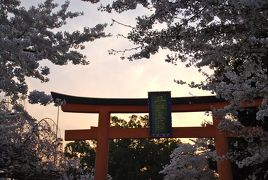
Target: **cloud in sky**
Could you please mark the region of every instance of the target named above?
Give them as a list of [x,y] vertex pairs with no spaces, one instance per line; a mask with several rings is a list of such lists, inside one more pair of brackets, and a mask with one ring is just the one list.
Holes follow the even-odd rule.
[[[185,64],[179,63],[175,66],[164,61],[165,51],[162,51],[149,59],[130,62],[126,60],[121,60],[119,55],[108,55],[108,49],[122,49],[134,46],[125,39],[115,37],[119,33],[126,33],[129,29],[119,25],[115,25],[107,28],[107,31],[113,33],[114,36],[94,41],[86,44],[86,48],[84,51],[91,63],[87,66],[77,65],[57,66],[47,63],[51,67],[50,82],[43,84],[33,79],[29,79],[30,89],[41,89],[47,92],[53,91],[71,95],[89,97],[132,98],[146,98],[148,91],[172,91],[172,96],[175,97],[189,96],[189,93],[196,95],[207,95],[210,93],[195,89],[191,89],[186,86],[181,86],[174,83],[174,79],[181,79],[189,81],[197,81],[203,78],[196,68],[186,68]],[[73,11],[84,11],[84,16],[76,18],[68,22],[65,28],[70,31],[80,29],[84,26],[92,27],[99,23],[111,23],[111,17],[125,23],[132,24],[136,23],[134,18],[137,14],[137,11],[132,11],[120,14],[110,14],[98,12],[96,5],[92,5],[78,0],[79,1],[71,1],[70,9]],[[97,115],[66,113],[60,112],[60,125],[62,134],[65,129],[77,129],[82,128],[86,129],[93,125],[97,126]],[[40,119],[45,117],[49,117],[56,120],[57,108],[51,105],[46,107],[35,105],[27,105],[27,110],[31,112],[36,118]],[[175,116],[185,120],[178,122],[172,121],[176,125],[198,125],[204,118],[201,113],[189,116],[179,115]],[[138,14],[145,11],[141,9],[138,9]],[[59,0],[56,2],[62,3],[63,1]],[[32,4],[28,0],[27,5]]]

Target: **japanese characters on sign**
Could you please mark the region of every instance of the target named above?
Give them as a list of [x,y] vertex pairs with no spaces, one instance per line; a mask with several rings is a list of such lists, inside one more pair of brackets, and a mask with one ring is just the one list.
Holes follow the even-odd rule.
[[150,92],[148,93],[149,107],[149,122],[150,136],[153,137],[167,137],[171,135],[172,124],[171,119],[171,92]]

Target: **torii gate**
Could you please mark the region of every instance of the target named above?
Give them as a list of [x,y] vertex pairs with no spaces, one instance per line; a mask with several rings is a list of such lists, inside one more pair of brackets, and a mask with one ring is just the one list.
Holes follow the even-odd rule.
[[[98,127],[91,127],[91,129],[81,130],[65,130],[65,141],[82,140],[88,140],[93,139],[97,140],[97,144],[95,164],[95,180],[105,180],[108,173],[109,139],[124,138],[149,138],[150,136],[148,128],[124,128],[110,127],[110,113],[148,113],[148,99],[143,98],[135,99],[122,99],[100,98],[89,98],[72,96],[51,92],[54,101],[58,99],[66,101],[61,107],[64,112],[89,113],[99,113]],[[215,138],[215,142],[216,152],[218,156],[223,156],[227,154],[228,150],[228,137],[233,136],[233,135],[227,133],[219,130],[217,127],[220,121],[221,117],[213,116],[213,125],[209,125],[205,127],[173,127],[171,138]],[[171,109],[172,112],[187,112],[210,111],[217,109],[222,109],[229,103],[214,96],[200,96],[198,97],[177,97],[171,99],[172,106]],[[221,180],[232,180],[231,164],[230,164],[229,160],[218,160],[217,163],[218,173]],[[262,100],[258,99],[251,102],[242,103],[244,107],[256,107],[260,105],[261,101]]]

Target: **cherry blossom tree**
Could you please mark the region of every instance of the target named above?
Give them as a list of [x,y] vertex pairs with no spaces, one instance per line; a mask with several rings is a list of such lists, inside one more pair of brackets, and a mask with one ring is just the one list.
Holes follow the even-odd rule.
[[26,112],[25,112],[21,106],[14,106],[14,109],[11,111],[6,108],[3,103],[1,103],[0,122],[0,166],[1,174],[7,177],[20,178],[28,177],[32,177],[38,175],[52,174],[56,170],[54,160],[56,160],[54,155],[56,155],[59,141],[56,142],[55,135],[51,129],[51,127],[45,119],[38,122],[34,119]]
[[[52,0],[46,0],[37,6],[32,6],[27,9],[24,7],[20,6],[20,0],[1,0],[0,3],[0,91],[11,98],[11,101],[14,105],[19,98],[24,98],[28,93],[28,86],[26,81],[26,77],[30,77],[38,79],[42,82],[46,82],[49,81],[48,75],[50,74],[49,67],[39,65],[44,61],[49,61],[57,65],[65,65],[70,62],[75,65],[80,64],[85,65],[89,63],[86,58],[87,57],[80,52],[85,48],[84,43],[106,36],[103,31],[106,25],[104,24],[99,24],[92,28],[84,27],[83,31],[78,31],[70,32],[61,30],[64,25],[66,24],[68,19],[72,19],[83,14],[79,12],[72,12],[68,11],[69,2],[67,1],[60,6]],[[35,104],[38,100],[42,100],[41,104],[46,104],[51,101],[51,98],[45,97],[43,92],[34,91],[30,97],[30,102]]]
[[[64,156],[62,148],[62,140],[56,137],[56,132],[53,128],[54,120],[47,118],[45,118],[38,121],[32,117],[25,111],[21,105],[14,105],[10,111],[6,104],[1,102],[0,107],[0,177],[20,179],[34,179],[38,178],[47,179],[76,179],[78,178],[69,172],[74,170],[77,172],[82,172],[79,158],[73,157],[68,157]],[[93,175],[88,174],[88,178]]]
[[57,65],[65,65],[69,63],[85,65],[89,63],[86,56],[82,54],[82,50],[85,48],[84,43],[96,40],[96,39],[107,36],[104,32],[105,24],[99,24],[92,28],[85,27],[82,31],[67,32],[63,30],[67,21],[83,14],[79,12],[74,12],[68,11],[69,4],[68,0],[60,6],[52,0],[46,0],[36,6],[32,6],[28,8],[21,6],[21,0],[0,0],[0,93],[9,98],[9,107],[6,107],[6,103],[1,98],[0,107],[0,176],[21,179],[46,177],[48,179],[52,179],[60,177],[70,179],[72,178],[67,176],[66,171],[71,168],[75,168],[79,167],[79,160],[64,158],[61,149],[61,141],[56,136],[49,123],[50,119],[43,119],[38,121],[28,114],[19,103],[19,99],[25,99],[28,95],[30,103],[39,103],[45,105],[51,101],[51,97],[42,92],[35,90],[29,94],[28,89],[27,78],[35,78],[43,82],[49,81],[49,67],[43,65],[47,61]]
[[[268,94],[267,88],[268,81],[267,77],[268,37],[267,31],[268,25],[268,1],[258,0],[253,1],[249,0],[193,0],[195,1],[184,0],[115,0],[109,4],[103,1],[97,0],[85,0],[93,3],[102,2],[99,9],[103,11],[120,13],[142,7],[149,10],[144,14],[139,14],[136,25],[129,25],[115,20],[113,22],[130,28],[129,33],[121,36],[133,42],[134,48],[119,50],[111,50],[110,54],[117,53],[122,53],[122,59],[127,59],[131,61],[145,58],[149,58],[163,49],[170,50],[167,55],[165,61],[178,65],[181,62],[185,63],[186,67],[196,67],[207,79],[201,82],[185,82],[182,78],[175,81],[181,84],[187,84],[191,87],[209,91],[218,97],[226,100],[231,103],[222,110],[217,112],[223,117],[222,123],[219,125],[226,130],[232,130],[238,126],[245,128],[245,126],[239,122],[239,115],[242,110],[248,111],[241,107],[242,102],[247,101],[251,101],[255,98],[263,98],[262,104],[258,108],[252,121],[259,120],[259,126],[263,126],[263,122],[267,122],[268,108],[267,102]],[[262,162],[267,160],[267,150],[267,131],[258,131],[248,132],[246,138],[244,133],[240,136],[250,140],[253,144],[243,149],[247,152],[244,157],[236,163],[241,167],[247,166],[250,164],[259,163],[258,158],[263,157]],[[263,166],[264,173],[260,177],[253,173],[250,177],[252,179],[256,178],[266,179],[268,170]],[[250,137],[261,134],[263,135],[257,139],[262,141],[256,144]],[[208,67],[212,73],[205,72]]]
[[[214,156],[213,151],[212,152],[208,150],[209,149],[204,146],[200,146],[200,144],[199,143],[195,144],[190,144],[186,143],[179,146],[179,147],[174,150],[170,156],[171,159],[170,164],[164,166],[163,170],[159,172],[165,175],[164,179],[169,180],[174,180],[179,179],[184,180],[205,180],[216,179],[217,177],[217,173],[209,168],[208,159]],[[202,141],[205,142],[209,142],[207,141]]]

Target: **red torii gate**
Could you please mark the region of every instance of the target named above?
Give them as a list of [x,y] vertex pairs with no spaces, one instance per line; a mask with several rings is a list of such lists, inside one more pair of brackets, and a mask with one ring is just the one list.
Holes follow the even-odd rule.
[[[64,112],[89,113],[98,113],[99,115],[98,127],[91,127],[91,129],[79,130],[65,130],[65,141],[80,140],[84,140],[97,139],[97,146],[95,164],[95,180],[105,180],[108,173],[109,139],[124,138],[149,138],[150,136],[148,128],[122,128],[110,127],[110,113],[148,113],[148,100],[144,98],[134,99],[122,99],[100,98],[89,98],[72,96],[51,92],[54,101],[58,99],[66,101],[61,107]],[[220,121],[220,117],[213,116],[213,125],[209,125],[205,127],[176,127],[172,128],[172,133],[171,138],[203,138],[210,137],[215,138],[216,152],[218,156],[224,156],[228,151],[228,141],[227,137],[233,136],[225,132],[220,131],[217,127]],[[225,100],[218,99],[214,96],[201,96],[197,97],[179,97],[171,99],[172,103],[171,112],[187,112],[210,111],[214,109],[222,109],[228,104]],[[230,164],[229,160],[217,160],[217,166],[220,180],[232,180],[231,164]],[[260,98],[251,102],[242,103],[244,107],[257,107],[261,102]]]

